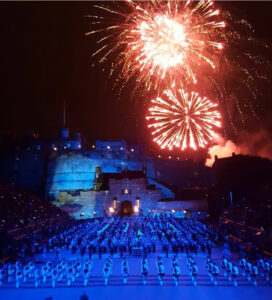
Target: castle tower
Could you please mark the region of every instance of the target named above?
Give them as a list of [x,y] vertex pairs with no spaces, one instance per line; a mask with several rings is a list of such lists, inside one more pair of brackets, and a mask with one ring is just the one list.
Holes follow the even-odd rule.
[[64,99],[63,112],[63,125],[60,131],[60,135],[61,139],[68,139],[69,137],[69,128],[66,127],[66,102]]

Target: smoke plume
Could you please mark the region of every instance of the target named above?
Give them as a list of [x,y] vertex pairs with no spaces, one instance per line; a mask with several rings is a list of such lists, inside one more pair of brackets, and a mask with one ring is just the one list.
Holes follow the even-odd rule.
[[271,135],[267,131],[262,129],[257,132],[251,133],[245,132],[241,132],[237,138],[236,142],[224,139],[223,137],[219,137],[215,142],[215,145],[210,148],[208,152],[209,157],[206,160],[206,166],[212,166],[216,154],[218,158],[228,157],[231,156],[233,152],[236,154],[240,154],[256,156],[260,156],[260,157],[272,159],[272,140]]

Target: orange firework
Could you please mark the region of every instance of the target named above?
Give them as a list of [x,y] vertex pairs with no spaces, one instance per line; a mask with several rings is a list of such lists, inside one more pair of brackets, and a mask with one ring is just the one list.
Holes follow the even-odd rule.
[[215,128],[221,127],[221,114],[216,110],[217,104],[213,103],[205,97],[203,98],[198,95],[198,93],[192,92],[188,94],[184,90],[178,89],[177,94],[175,91],[167,90],[163,91],[163,97],[158,97],[154,100],[152,100],[153,105],[149,110],[149,114],[146,118],[149,123],[148,127],[155,129],[152,133],[155,137],[153,140],[163,149],[167,146],[171,151],[174,145],[182,150],[188,147],[192,148],[196,150],[199,147],[204,147],[214,138],[218,136],[214,131]]
[[92,34],[107,33],[97,40],[98,48],[92,55],[100,57],[99,61],[103,62],[114,55],[114,62],[111,69],[111,75],[116,71],[126,83],[131,77],[135,77],[138,83],[143,84],[149,89],[158,87],[162,88],[168,84],[172,84],[177,77],[186,85],[197,81],[198,69],[206,65],[212,68],[216,67],[215,59],[219,51],[223,48],[223,44],[219,42],[221,28],[225,26],[225,22],[218,20],[219,10],[214,8],[213,0],[189,1],[170,0],[166,1],[159,0],[155,1],[128,1],[116,10],[106,6],[95,6],[112,17],[107,17],[107,21],[112,20],[107,27],[106,17],[96,16],[90,16],[96,18],[94,24],[103,26],[86,34]]

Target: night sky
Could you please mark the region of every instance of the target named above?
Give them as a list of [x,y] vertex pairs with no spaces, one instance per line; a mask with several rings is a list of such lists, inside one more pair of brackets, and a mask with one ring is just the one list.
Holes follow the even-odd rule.
[[[129,138],[136,142],[148,143],[149,138],[144,119],[145,105],[144,101],[129,101],[129,95],[123,95],[120,100],[112,91],[106,74],[102,72],[102,65],[91,68],[92,41],[84,34],[90,29],[89,20],[83,16],[92,13],[92,6],[95,2],[32,2],[26,3],[0,2],[0,36],[1,40],[0,55],[1,78],[0,85],[1,108],[0,113],[0,135],[15,134],[20,137],[33,129],[45,137],[56,136],[62,124],[62,111],[63,101],[67,100],[67,125],[72,131],[79,130],[89,139],[112,139]],[[256,29],[256,36],[272,44],[271,30],[272,26],[272,2],[233,2],[221,2],[217,4],[232,10],[237,14],[248,19]],[[260,100],[263,107],[261,121],[256,121],[268,131],[272,129],[270,116],[272,111],[271,99],[266,95]]]

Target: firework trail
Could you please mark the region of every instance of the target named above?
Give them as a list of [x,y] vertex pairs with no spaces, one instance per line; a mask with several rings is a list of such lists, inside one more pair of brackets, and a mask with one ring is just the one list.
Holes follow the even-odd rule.
[[152,134],[156,137],[152,140],[155,142],[163,149],[167,147],[172,150],[174,146],[183,150],[189,147],[195,150],[199,147],[204,148],[212,140],[216,137],[215,128],[221,127],[221,114],[216,110],[217,104],[213,103],[205,97],[203,98],[198,95],[198,93],[192,92],[188,94],[183,90],[179,89],[176,93],[174,89],[164,91],[162,97],[158,97],[154,100],[152,100],[153,105],[149,110],[149,114],[146,118],[150,124],[147,126],[153,129]]
[[229,125],[224,127],[224,136],[228,137],[239,134],[240,129],[245,129],[252,119],[259,120],[259,107],[261,107],[261,101],[263,93],[269,85],[271,73],[271,62],[265,58],[269,55],[270,47],[266,44],[254,37],[254,30],[250,24],[244,19],[240,19],[233,16],[227,11],[221,14],[228,25],[222,36],[224,45],[224,54],[218,58],[218,67],[213,74],[200,74],[203,80],[197,87],[198,91],[206,95],[210,95],[214,99],[220,104],[220,108],[223,113],[224,123]]

